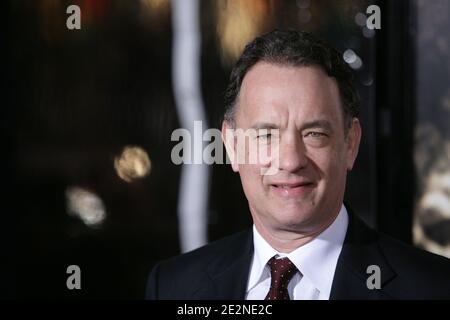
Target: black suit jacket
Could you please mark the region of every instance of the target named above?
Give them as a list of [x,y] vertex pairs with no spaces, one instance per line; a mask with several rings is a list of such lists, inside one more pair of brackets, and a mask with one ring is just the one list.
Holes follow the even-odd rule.
[[[329,299],[450,299],[450,260],[404,244],[385,235],[375,232],[354,215],[349,213],[349,223],[345,240],[337,264]],[[146,295],[147,299],[244,299],[253,253],[253,235],[251,229],[220,240],[193,251],[160,263],[155,266],[149,276]],[[369,276],[366,272],[369,265],[378,265],[381,271],[381,288],[369,290],[366,283]]]

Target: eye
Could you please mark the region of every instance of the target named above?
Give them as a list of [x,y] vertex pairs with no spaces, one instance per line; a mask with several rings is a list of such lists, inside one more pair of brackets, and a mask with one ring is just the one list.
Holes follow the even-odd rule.
[[266,133],[268,134],[261,134],[256,137],[259,139],[268,139],[272,137],[272,134],[270,133]]
[[309,132],[305,135],[306,137],[319,138],[325,137],[328,136],[324,133],[320,132]]

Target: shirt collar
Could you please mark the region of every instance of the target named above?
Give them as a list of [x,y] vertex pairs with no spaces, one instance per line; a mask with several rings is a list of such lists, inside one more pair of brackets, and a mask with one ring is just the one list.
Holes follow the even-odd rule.
[[[294,263],[303,276],[308,278],[319,291],[328,296],[330,293],[338,258],[340,254],[347,230],[348,222],[348,212],[343,204],[338,215],[331,225],[315,238],[311,241],[288,254],[280,253],[269,245],[253,225],[254,247],[254,255],[252,269],[247,287],[249,291],[258,283],[264,279],[264,270],[269,260],[275,255],[286,256]],[[271,275],[266,273],[265,276]]]

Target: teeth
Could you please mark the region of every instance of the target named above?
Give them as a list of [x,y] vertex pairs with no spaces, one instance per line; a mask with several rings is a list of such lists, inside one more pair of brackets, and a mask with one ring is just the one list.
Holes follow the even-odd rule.
[[305,184],[293,185],[295,186],[279,185],[272,185],[273,187],[283,189],[291,189],[301,187],[307,186],[311,186],[313,184],[311,183],[303,183]]

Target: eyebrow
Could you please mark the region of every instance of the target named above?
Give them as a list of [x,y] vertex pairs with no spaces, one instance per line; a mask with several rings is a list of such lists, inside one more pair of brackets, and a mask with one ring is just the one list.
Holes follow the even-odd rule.
[[264,122],[259,122],[255,124],[250,128],[258,130],[261,129],[279,129],[279,126],[272,123]]
[[312,120],[314,121],[310,121],[303,124],[300,129],[302,131],[308,129],[316,128],[320,128],[333,132],[331,123],[327,120]]
[[[327,120],[321,119],[318,120],[308,121],[301,126],[300,131],[306,130],[307,129],[318,128],[322,128],[331,132],[332,130],[333,132],[331,123]],[[279,126],[273,123],[263,122],[259,122],[250,127],[253,129],[259,130],[260,129],[279,129]]]

